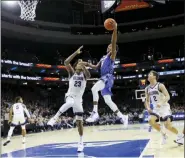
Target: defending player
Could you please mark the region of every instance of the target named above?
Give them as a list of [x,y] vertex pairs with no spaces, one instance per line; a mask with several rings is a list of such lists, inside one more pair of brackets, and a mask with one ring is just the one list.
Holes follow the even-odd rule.
[[69,87],[65,97],[66,102],[61,107],[54,117],[49,120],[48,125],[53,126],[61,114],[68,110],[68,109],[72,107],[73,109],[73,111],[76,116],[76,122],[78,127],[78,131],[80,136],[80,142],[78,143],[78,147],[77,151],[79,152],[83,151],[84,146],[83,143],[83,112],[82,101],[82,97],[84,93],[86,86],[87,79],[90,78],[90,74],[83,64],[81,64],[82,60],[78,60],[77,63],[77,65],[73,68],[70,63],[74,58],[77,55],[81,53],[81,49],[84,47],[82,45],[79,49],[65,60],[65,65],[67,70],[69,74]]
[[111,44],[108,46],[107,51],[107,55],[103,56],[97,65],[93,65],[88,63],[84,63],[85,65],[94,69],[96,69],[100,68],[101,72],[101,76],[100,80],[96,82],[94,86],[92,88],[93,100],[93,104],[94,106],[93,111],[90,117],[85,120],[88,122],[94,122],[99,119],[98,110],[98,105],[99,97],[98,93],[100,90],[106,104],[111,108],[113,112],[117,114],[117,115],[121,120],[123,122],[125,118],[124,117],[122,113],[119,110],[116,104],[112,101],[111,97],[112,95],[111,88],[113,87],[114,79],[113,73],[114,71],[114,64],[117,52],[117,23],[116,23],[113,21],[111,21],[111,23],[114,29],[112,36]]
[[16,97],[15,100],[15,104],[12,105],[10,110],[9,117],[10,128],[8,134],[7,141],[2,145],[5,146],[9,143],[10,143],[10,140],[13,133],[14,128],[19,125],[21,125],[22,130],[22,134],[23,138],[22,139],[22,143],[25,143],[26,129],[25,127],[26,121],[24,114],[25,112],[28,118],[28,121],[30,121],[30,115],[26,107],[23,103],[23,99],[20,97]]
[[[178,134],[178,132],[176,128],[172,126],[172,123],[173,119],[169,103],[168,102],[170,99],[169,93],[164,85],[158,82],[157,81],[159,77],[158,73],[154,71],[150,71],[150,72],[148,76],[148,80],[150,83],[150,85],[146,87],[145,91],[146,99],[145,106],[151,116],[150,115],[149,123],[153,128],[162,133],[163,139],[162,144],[165,144],[166,142],[167,137],[165,131],[164,132],[158,123],[157,125],[157,121],[160,119],[161,122],[165,122],[164,123],[165,128],[172,132],[172,133],[176,134],[178,138],[181,137],[181,134]],[[152,105],[153,103],[153,110],[151,110],[149,106],[150,104],[150,100]]]

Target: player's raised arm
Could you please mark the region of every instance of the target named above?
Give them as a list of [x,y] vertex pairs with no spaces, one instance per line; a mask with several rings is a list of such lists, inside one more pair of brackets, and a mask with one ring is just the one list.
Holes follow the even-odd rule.
[[71,55],[64,61],[64,65],[65,65],[67,70],[70,75],[74,74],[74,70],[70,63],[75,57],[77,55],[81,53],[81,49],[84,47],[82,45],[80,48],[79,47],[77,51],[76,51]]
[[116,48],[117,46],[117,23],[116,22],[112,22],[112,25],[115,25],[113,26],[114,28],[111,41],[112,48],[111,55],[111,59],[114,60],[115,60],[117,52]]
[[100,67],[101,63],[101,61],[100,61],[95,65],[94,65],[90,63],[86,62],[81,62],[86,66],[96,70],[97,69]]
[[165,97],[163,101],[159,103],[159,104],[163,105],[170,100],[170,96],[165,86],[163,85],[165,84],[159,84],[159,90],[163,93]]

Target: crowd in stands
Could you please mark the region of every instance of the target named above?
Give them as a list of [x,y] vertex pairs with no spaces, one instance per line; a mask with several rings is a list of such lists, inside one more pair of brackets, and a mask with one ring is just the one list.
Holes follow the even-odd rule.
[[[47,123],[50,118],[53,117],[59,108],[60,105],[56,106],[55,106],[54,102],[51,106],[44,96],[38,95],[37,92],[32,89],[24,87],[19,87],[19,91],[16,91],[17,87],[11,86],[11,88],[10,85],[8,87],[6,86],[2,88],[1,111],[1,126],[3,126],[4,116],[5,112],[7,112],[14,101],[14,98],[20,94],[23,96],[24,102],[31,116],[31,122],[27,124],[27,131],[30,132],[42,132],[50,130],[58,130],[67,128],[71,128],[75,127],[75,118],[73,114],[72,115],[72,110],[70,110],[62,115],[58,120],[54,126],[53,128],[47,126]],[[143,118],[145,109],[143,107],[145,106],[137,107],[131,107],[127,104],[118,104],[120,111],[124,113],[125,111],[128,112],[129,117],[129,121],[131,124],[137,122],[143,122]],[[99,110],[100,118],[98,122],[93,125],[119,124],[120,122],[119,118],[114,114],[112,112],[107,105],[104,104],[103,106],[100,106]],[[183,104],[177,103],[173,103],[172,102],[171,107],[173,113],[178,112],[184,112],[184,108]],[[90,107],[85,104],[84,105],[84,125],[89,126],[93,124],[88,124],[85,120],[90,114],[90,112],[92,108],[90,105]],[[15,92],[20,92],[18,94]]]

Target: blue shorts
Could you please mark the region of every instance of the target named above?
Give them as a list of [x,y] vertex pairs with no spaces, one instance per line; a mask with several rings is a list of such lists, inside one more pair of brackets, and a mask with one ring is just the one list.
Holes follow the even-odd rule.
[[101,94],[102,96],[107,95],[111,95],[112,96],[113,95],[111,91],[112,88],[114,83],[114,76],[112,74],[108,74],[106,75],[101,77],[100,80],[101,80],[105,83],[105,87],[102,91],[101,89]]

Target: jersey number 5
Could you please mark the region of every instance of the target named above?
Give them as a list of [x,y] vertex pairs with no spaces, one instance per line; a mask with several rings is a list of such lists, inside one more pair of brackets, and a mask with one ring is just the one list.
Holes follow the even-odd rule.
[[74,86],[77,87],[81,87],[81,81],[75,81],[75,82]]
[[157,101],[157,100],[156,96],[153,96],[154,101],[158,102]]

